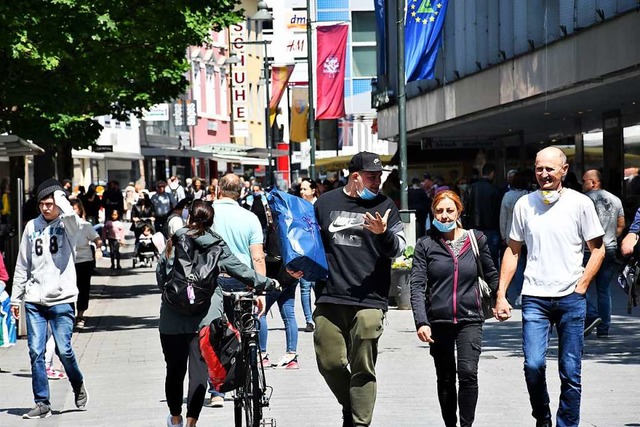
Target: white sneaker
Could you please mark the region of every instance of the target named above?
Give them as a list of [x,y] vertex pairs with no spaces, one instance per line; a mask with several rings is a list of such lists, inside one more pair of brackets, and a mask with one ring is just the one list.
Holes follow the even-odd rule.
[[299,369],[298,361],[297,358],[297,354],[293,353],[286,353],[278,362],[276,365],[272,365],[277,369]]
[[212,407],[223,407],[224,405],[224,400],[225,402],[224,396],[217,395],[217,396],[212,395],[210,399],[210,403],[209,406]]
[[170,413],[167,418],[167,427],[183,427],[183,419],[181,418],[180,422],[176,424],[173,424],[172,421],[172,416]]

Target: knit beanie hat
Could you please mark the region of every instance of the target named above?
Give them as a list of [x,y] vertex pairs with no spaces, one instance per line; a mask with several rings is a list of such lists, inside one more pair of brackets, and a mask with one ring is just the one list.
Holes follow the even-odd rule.
[[41,183],[38,188],[37,193],[37,200],[38,202],[54,193],[57,190],[63,190],[62,184],[54,178],[50,178]]

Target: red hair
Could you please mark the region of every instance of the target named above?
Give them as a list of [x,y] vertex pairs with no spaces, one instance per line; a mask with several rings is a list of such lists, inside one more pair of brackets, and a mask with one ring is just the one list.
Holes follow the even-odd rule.
[[448,198],[453,201],[459,214],[463,213],[464,208],[461,200],[457,193],[451,190],[446,190],[439,192],[434,196],[431,207],[432,211],[433,212],[438,204],[443,200]]

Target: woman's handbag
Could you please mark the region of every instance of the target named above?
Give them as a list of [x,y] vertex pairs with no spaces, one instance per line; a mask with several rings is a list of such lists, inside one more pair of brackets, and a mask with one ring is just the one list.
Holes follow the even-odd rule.
[[482,311],[485,319],[489,319],[494,317],[492,308],[495,306],[495,299],[491,290],[488,284],[485,280],[482,266],[481,264],[478,244],[474,230],[469,230],[469,238],[476,261],[478,273],[478,284],[481,300]]

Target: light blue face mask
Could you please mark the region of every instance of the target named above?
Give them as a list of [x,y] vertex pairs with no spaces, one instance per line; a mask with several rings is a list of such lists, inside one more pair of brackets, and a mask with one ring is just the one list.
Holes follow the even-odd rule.
[[368,187],[363,187],[363,189],[360,193],[360,191],[358,191],[358,195],[361,199],[366,200],[370,200],[374,199],[377,195],[378,194],[374,193],[367,188]]
[[432,223],[439,232],[446,233],[454,230],[457,226],[457,222],[455,221],[451,222],[443,223],[434,218],[432,222]]
[[185,209],[183,209],[181,217],[186,221],[189,215],[189,211],[186,207]]

